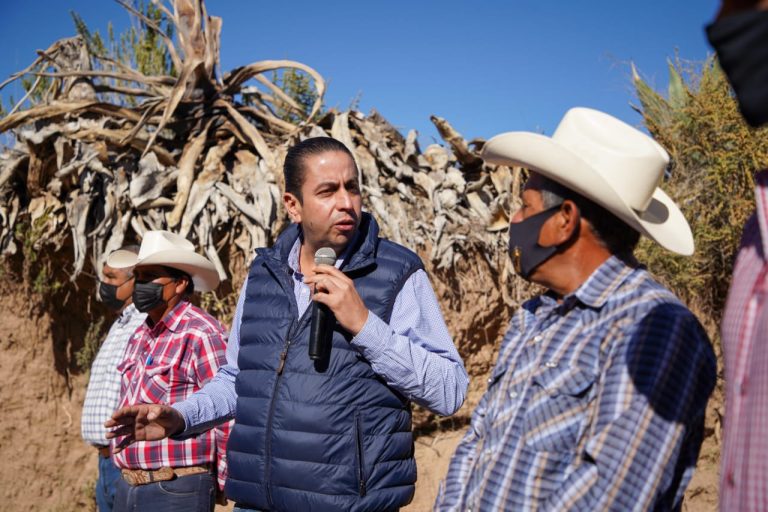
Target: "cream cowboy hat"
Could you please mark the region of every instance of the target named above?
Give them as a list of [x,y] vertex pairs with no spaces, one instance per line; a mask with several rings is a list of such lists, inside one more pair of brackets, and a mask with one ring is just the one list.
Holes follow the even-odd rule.
[[145,232],[138,255],[129,251],[119,250],[112,253],[107,259],[107,264],[114,268],[123,268],[146,265],[160,265],[180,270],[190,275],[196,291],[209,291],[215,289],[221,280],[213,263],[203,256],[195,252],[195,248],[193,244],[183,237],[169,231],[157,230]]
[[649,136],[610,115],[587,108],[573,108],[566,113],[552,137],[528,132],[511,132],[497,135],[486,142],[480,156],[489,163],[509,166],[518,165],[536,172],[601,205],[634,229],[671,251],[684,255],[693,255],[694,243],[690,227],[677,205],[658,187],[669,161],[667,152]]

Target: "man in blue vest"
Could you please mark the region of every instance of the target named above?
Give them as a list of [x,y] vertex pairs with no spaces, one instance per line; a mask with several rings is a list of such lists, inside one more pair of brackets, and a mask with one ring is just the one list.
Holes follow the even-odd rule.
[[[239,298],[227,352],[228,363],[206,387],[191,398],[172,406],[142,405],[120,409],[106,425],[117,428],[109,436],[127,436],[128,440],[160,439],[167,436],[188,436],[233,417],[236,423],[228,443],[229,474],[225,492],[240,510],[301,511],[330,510],[396,510],[412,500],[416,475],[411,428],[411,400],[441,415],[452,415],[463,402],[469,378],[448,332],[421,261],[413,252],[378,236],[378,225],[373,217],[363,212],[358,171],[351,153],[341,142],[325,137],[306,139],[289,150],[284,163],[285,185],[284,204],[294,224],[281,235],[272,247],[258,251]],[[318,368],[308,355],[312,301],[326,305],[336,318],[329,360]],[[332,248],[337,256],[335,265],[315,265],[314,252],[323,247]]]

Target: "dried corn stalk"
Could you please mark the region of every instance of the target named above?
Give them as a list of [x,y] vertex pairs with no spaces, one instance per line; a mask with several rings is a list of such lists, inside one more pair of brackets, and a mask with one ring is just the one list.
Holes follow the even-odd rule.
[[[203,0],[175,0],[171,6],[157,4],[175,27],[179,41],[164,38],[179,76],[147,76],[103,56],[91,55],[80,37],[59,40],[9,81],[28,74],[53,78],[41,101],[22,110],[22,102],[0,121],[0,131],[13,133],[16,145],[0,155],[0,252],[8,256],[17,250],[17,223],[35,221],[35,248],[40,252],[67,247],[72,256],[71,279],[86,268],[100,269],[107,255],[126,241],[139,240],[147,229],[171,229],[191,239],[215,263],[224,280],[236,270],[233,262],[248,263],[257,248],[269,245],[287,222],[281,203],[281,162],[289,146],[308,136],[328,135],[345,142],[357,159],[367,209],[377,217],[385,235],[428,256],[430,267],[438,276],[449,279],[460,259],[484,264],[483,279],[504,290],[509,274],[501,231],[507,226],[512,186],[520,182],[519,171],[485,166],[475,151],[482,141],[469,144],[443,119],[432,117],[447,146],[434,144],[421,151],[414,130],[404,137],[380,115],[331,111],[318,117],[326,82],[311,67],[292,61],[260,61],[217,76],[221,20],[207,15]],[[310,75],[316,87],[318,98],[305,121],[294,125],[274,115],[276,107],[301,112],[296,102],[265,78],[264,73],[292,67]],[[509,305],[522,297],[507,290],[502,294]],[[142,99],[135,107],[128,97]],[[454,291],[460,301],[462,290]]]

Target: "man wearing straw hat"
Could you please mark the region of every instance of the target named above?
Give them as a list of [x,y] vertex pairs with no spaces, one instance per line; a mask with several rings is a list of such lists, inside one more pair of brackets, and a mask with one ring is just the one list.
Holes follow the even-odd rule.
[[[147,314],[146,322],[139,327],[127,345],[123,360],[117,368],[122,374],[120,407],[136,404],[172,404],[183,400],[203,387],[226,361],[226,332],[216,319],[189,302],[188,297],[195,291],[212,291],[220,282],[213,262],[195,252],[193,244],[184,238],[168,231],[147,231],[137,254],[127,251],[117,251],[109,256],[107,264],[116,269],[134,267],[133,303],[138,310]],[[131,444],[119,437],[112,438],[111,445],[115,464],[122,469],[122,479],[118,482],[114,511],[129,511],[214,510],[217,481],[222,485],[226,477],[225,447],[230,425],[225,424],[218,428],[183,439],[147,441]]]
[[[119,410],[108,424],[136,439],[158,439],[164,436],[197,432],[234,415],[236,420],[228,445],[229,476],[225,493],[239,505],[235,510],[304,511],[354,510],[359,511],[395,510],[412,500],[416,478],[410,407],[411,400],[441,415],[451,415],[462,405],[468,381],[462,362],[444,323],[437,300],[417,254],[380,236],[375,218],[363,211],[358,170],[350,150],[342,143],[329,137],[313,137],[290,147],[284,162],[285,188],[284,205],[294,223],[280,235],[272,247],[258,250],[238,302],[227,354],[228,363],[204,390],[174,407],[144,406]],[[312,361],[310,345],[313,301],[326,306],[335,318],[327,357]],[[324,264],[315,260],[317,250],[330,250],[330,261]]]
[[546,288],[546,292],[523,304],[513,316],[486,391],[473,415],[471,426],[455,452],[434,510],[678,510],[695,465],[702,440],[706,403],[715,383],[715,358],[705,332],[693,314],[636,262],[632,254],[641,234],[672,252],[689,256],[694,250],[692,232],[676,204],[658,187],[669,161],[666,153],[653,139],[607,114],[581,107],[568,111],[552,137],[523,132],[502,133],[486,142],[482,156],[489,163],[527,168],[532,172],[522,195],[522,207],[510,220],[509,251],[518,275]]

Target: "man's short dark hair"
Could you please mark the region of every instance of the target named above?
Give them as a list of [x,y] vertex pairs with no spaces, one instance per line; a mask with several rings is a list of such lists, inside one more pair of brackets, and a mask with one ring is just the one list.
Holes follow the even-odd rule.
[[183,277],[187,279],[188,283],[182,295],[188,296],[194,293],[194,283],[190,274],[182,270],[167,266],[163,266],[163,267],[171,278],[175,279],[179,279]]
[[304,162],[307,157],[327,152],[339,151],[346,154],[355,162],[354,158],[352,154],[345,144],[331,137],[313,137],[300,142],[291,147],[287,152],[284,163],[284,169],[285,191],[294,195],[301,201],[301,189],[304,179]]
[[561,204],[566,200],[572,200],[579,209],[581,215],[590,225],[594,234],[601,243],[605,247],[614,255],[626,261],[634,261],[633,253],[640,239],[640,233],[628,225],[608,210],[591,200],[544,176],[541,176],[541,189],[542,205],[545,210]]

